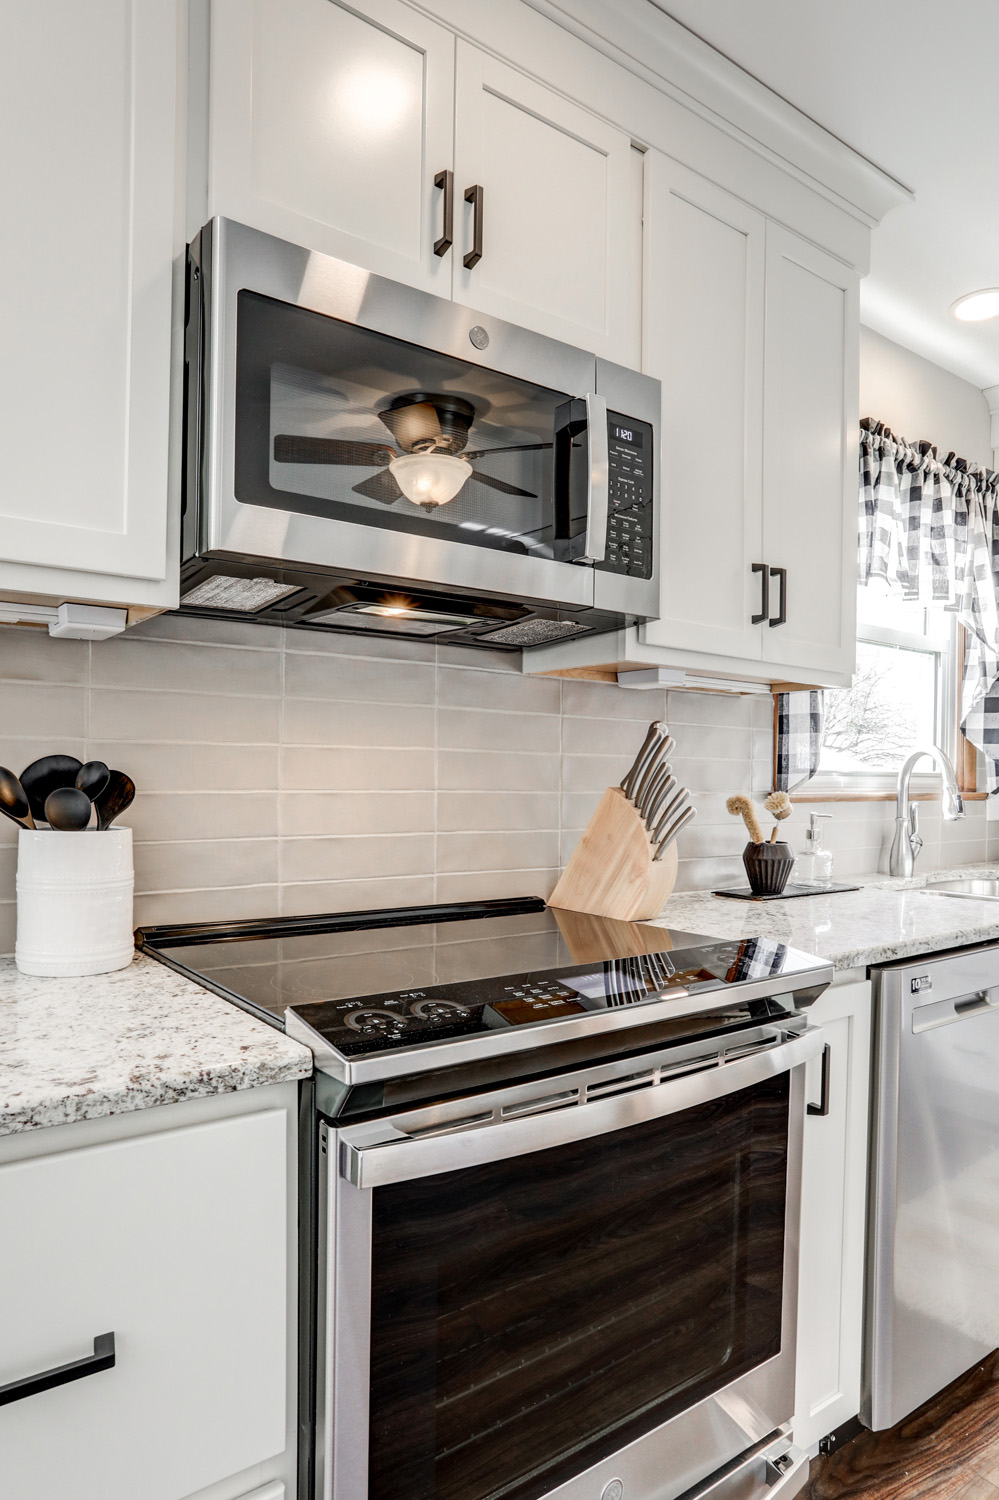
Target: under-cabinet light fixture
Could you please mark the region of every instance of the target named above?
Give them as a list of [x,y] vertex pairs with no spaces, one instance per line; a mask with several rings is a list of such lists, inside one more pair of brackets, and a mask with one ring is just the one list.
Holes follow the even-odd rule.
[[770,684],[738,679],[715,678],[692,674],[680,668],[652,668],[618,671],[617,676],[618,685],[634,689],[670,688],[738,694],[771,694]]

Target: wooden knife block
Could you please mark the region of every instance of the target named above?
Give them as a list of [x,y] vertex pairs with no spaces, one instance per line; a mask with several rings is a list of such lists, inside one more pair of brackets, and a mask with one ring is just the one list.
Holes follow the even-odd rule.
[[549,906],[627,921],[644,921],[658,916],[674,886],[677,872],[677,844],[671,844],[659,862],[654,861],[655,846],[650,843],[645,823],[619,786],[606,789],[579,843],[549,900]]

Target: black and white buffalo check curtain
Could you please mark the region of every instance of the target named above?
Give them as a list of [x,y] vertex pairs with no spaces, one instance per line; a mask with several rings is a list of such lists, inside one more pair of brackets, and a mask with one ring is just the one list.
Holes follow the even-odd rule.
[[788,791],[817,773],[823,739],[824,719],[823,692],[811,690],[779,693],[777,696],[775,775],[775,790]]
[[955,611],[967,633],[961,727],[967,739],[985,753],[989,793],[999,790],[999,474],[951,455],[942,461],[929,443],[912,446],[878,422],[867,419],[861,424],[860,489],[860,582],[883,578],[895,593],[906,599]]

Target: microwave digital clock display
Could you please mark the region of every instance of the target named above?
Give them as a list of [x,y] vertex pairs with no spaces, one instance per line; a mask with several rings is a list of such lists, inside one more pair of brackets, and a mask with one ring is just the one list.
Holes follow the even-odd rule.
[[610,423],[610,437],[616,441],[641,450],[644,445],[642,432],[629,427]]

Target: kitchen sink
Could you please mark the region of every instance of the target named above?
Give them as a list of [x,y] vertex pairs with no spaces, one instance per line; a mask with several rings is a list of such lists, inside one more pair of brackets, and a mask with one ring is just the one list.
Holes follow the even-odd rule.
[[923,888],[928,892],[961,898],[993,900],[999,902],[999,878],[965,878],[930,882]]

